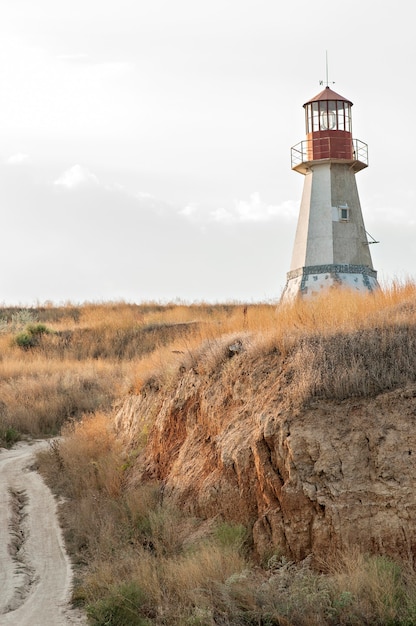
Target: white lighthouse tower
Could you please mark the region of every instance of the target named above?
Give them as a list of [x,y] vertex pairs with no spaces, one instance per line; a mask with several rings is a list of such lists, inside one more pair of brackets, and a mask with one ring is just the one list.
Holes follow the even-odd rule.
[[291,264],[281,301],[289,302],[299,296],[311,296],[333,286],[343,286],[359,292],[370,292],[378,288],[377,273],[373,268],[367,235],[364,224],[356,182],[355,174],[368,165],[368,153],[366,144],[352,137],[351,101],[336,93],[328,86],[305,104],[306,139],[291,149],[292,169],[304,175],[304,185]]

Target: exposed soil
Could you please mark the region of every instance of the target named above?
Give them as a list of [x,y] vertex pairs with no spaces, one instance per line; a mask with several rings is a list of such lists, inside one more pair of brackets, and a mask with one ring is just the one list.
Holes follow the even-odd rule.
[[56,512],[56,501],[38,473],[33,468],[35,453],[48,444],[44,441],[32,443],[22,443],[11,450],[0,449],[0,623],[4,626],[63,626],[87,624],[86,620],[81,613],[70,606],[70,598],[72,579],[72,568],[64,547],[63,539]]

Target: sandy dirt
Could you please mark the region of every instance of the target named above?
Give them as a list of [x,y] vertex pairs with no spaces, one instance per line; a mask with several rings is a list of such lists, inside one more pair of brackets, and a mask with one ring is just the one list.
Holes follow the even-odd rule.
[[31,444],[23,442],[11,450],[0,449],[0,626],[63,626],[87,624],[86,618],[81,613],[71,608],[69,604],[72,580],[72,571],[70,562],[65,550],[61,530],[57,521],[56,501],[38,473],[30,468],[34,461],[34,454],[43,447],[47,446],[47,442],[36,442]]

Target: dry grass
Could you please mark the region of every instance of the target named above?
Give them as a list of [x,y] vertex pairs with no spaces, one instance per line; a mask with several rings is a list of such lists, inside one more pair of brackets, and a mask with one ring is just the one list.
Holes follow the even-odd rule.
[[[160,623],[175,623],[193,612],[197,598],[211,597],[216,584],[224,584],[227,579],[247,566],[246,558],[241,553],[241,531],[237,528],[235,546],[228,536],[227,545],[211,531],[195,533],[202,524],[197,520],[190,519],[162,498],[159,487],[146,484],[132,487],[127,479],[129,461],[120,445],[107,415],[95,414],[67,427],[62,440],[52,442],[49,451],[40,455],[39,462],[44,478],[67,499],[61,506],[67,541],[78,563],[88,564],[82,583],[75,592],[78,599],[94,607],[121,585],[133,582],[139,586],[146,599],[143,612],[161,619]],[[198,537],[193,542],[190,538],[193,534]]]
[[[111,404],[128,392],[149,395],[148,413],[138,420],[147,427],[155,412],[152,399],[167,397],[190,371],[206,377],[224,409],[230,396],[239,394],[238,374],[244,369],[252,378],[250,395],[244,398],[248,411],[252,403],[261,402],[260,394],[275,393],[276,376],[288,402],[303,403],[314,397],[341,398],[353,395],[366,396],[416,380],[416,285],[411,283],[393,285],[371,296],[356,296],[340,291],[289,307],[266,304],[191,305],[147,303],[139,306],[120,303],[38,307],[30,311],[31,318],[47,325],[49,330],[32,349],[22,350],[11,341],[20,328],[10,325],[15,309],[0,310],[0,437],[11,429],[34,436],[62,432],[62,439],[52,441],[49,451],[40,457],[41,471],[53,488],[67,499],[61,508],[67,543],[80,570],[75,597],[88,608],[91,624],[155,624],[161,626],[329,625],[389,624],[408,625],[416,622],[416,575],[408,568],[383,557],[371,557],[351,552],[326,565],[325,575],[313,570],[308,563],[294,564],[275,557],[266,568],[252,565],[246,544],[241,544],[241,529],[230,525],[232,541],[225,544],[221,537],[219,520],[207,526],[199,520],[191,519],[172,506],[158,485],[140,481],[140,460],[146,436],[137,438],[135,449],[124,449],[115,431]],[[237,359],[230,358],[230,346],[240,344],[243,350]]]
[[[352,547],[349,551],[333,558],[329,564],[328,575],[331,581],[331,591],[334,598],[340,624],[360,624],[364,623],[389,624],[413,624],[416,619],[416,577],[414,571],[408,566],[393,561],[383,556],[374,556],[364,555]],[[353,611],[354,618],[350,617]]]
[[127,381],[124,367],[115,369],[111,364],[89,360],[82,363],[70,360],[51,361],[40,356],[18,355],[12,354],[9,359],[5,358],[0,362],[0,424],[16,430],[23,434],[37,437],[59,433],[62,425],[70,418],[79,417],[84,413],[94,411],[98,408],[109,410],[115,398],[119,395]]
[[270,305],[248,306],[246,316],[242,307],[236,306],[225,315],[222,310],[212,319],[204,318],[189,335],[177,337],[172,343],[159,348],[137,364],[132,391],[138,394],[150,379],[154,388],[174,389],[181,377],[181,373],[193,369],[202,375],[219,378],[219,373],[225,366],[233,378],[233,367],[230,363],[230,347],[241,344],[247,369],[251,371],[256,360],[278,355],[283,373],[286,399],[294,403],[304,403],[314,397],[342,399],[354,396],[369,396],[416,380],[416,287],[411,283],[400,287],[394,284],[390,290],[367,296],[357,296],[337,291],[310,302],[301,301],[290,307],[274,307]]

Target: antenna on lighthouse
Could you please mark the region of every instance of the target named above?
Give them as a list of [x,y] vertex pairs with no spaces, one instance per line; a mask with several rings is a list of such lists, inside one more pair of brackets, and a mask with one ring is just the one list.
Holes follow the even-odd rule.
[[335,81],[329,81],[328,62],[328,53],[326,50],[326,79],[325,81],[321,80],[319,82],[320,85],[323,85],[325,82],[326,87],[328,87],[330,83],[331,84],[335,84]]

